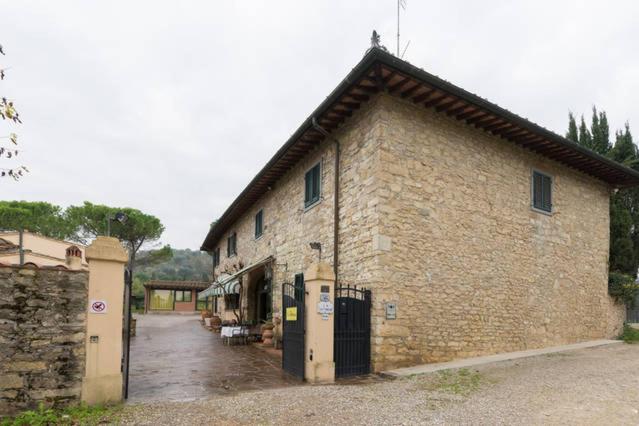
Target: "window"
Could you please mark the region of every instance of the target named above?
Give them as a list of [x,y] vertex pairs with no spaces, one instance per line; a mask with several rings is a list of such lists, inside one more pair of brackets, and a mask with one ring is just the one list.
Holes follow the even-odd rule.
[[209,308],[209,297],[203,298],[205,299],[200,299],[199,294],[200,296],[200,291],[198,291],[196,295],[196,310],[199,311],[208,310]]
[[232,235],[228,237],[227,242],[227,257],[230,257],[237,254],[237,241],[236,243],[237,238],[237,234],[233,233]]
[[213,253],[213,266],[214,268],[220,265],[220,249],[219,247],[215,249]]
[[239,307],[239,294],[229,294],[225,296],[225,309],[228,310],[238,309]]
[[171,290],[167,290],[153,289],[150,293],[150,310],[173,310],[173,304],[174,302],[173,297],[173,293]]
[[305,173],[305,193],[304,206],[308,207],[314,204],[319,201],[320,197],[320,182],[321,178],[320,173],[320,163],[318,163]]
[[263,232],[263,210],[261,210],[256,214],[255,219],[255,237],[256,239],[262,236]]
[[534,209],[546,212],[552,212],[552,178],[549,176],[537,171],[533,171],[532,184],[532,205]]
[[304,300],[304,275],[303,273],[299,273],[295,275],[294,288],[294,297],[296,301],[303,302]]
[[192,298],[191,290],[176,290],[175,293],[175,301],[178,302],[191,302],[191,296]]

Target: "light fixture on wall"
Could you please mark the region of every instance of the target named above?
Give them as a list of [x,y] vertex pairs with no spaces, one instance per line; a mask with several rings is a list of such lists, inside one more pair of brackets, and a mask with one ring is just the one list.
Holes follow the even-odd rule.
[[265,280],[270,281],[272,278],[273,273],[272,268],[273,267],[269,264],[267,264],[264,268],[264,276]]
[[313,242],[309,243],[311,249],[316,250],[318,250],[319,254],[319,260],[321,263],[321,255],[322,251],[321,244],[320,242]]

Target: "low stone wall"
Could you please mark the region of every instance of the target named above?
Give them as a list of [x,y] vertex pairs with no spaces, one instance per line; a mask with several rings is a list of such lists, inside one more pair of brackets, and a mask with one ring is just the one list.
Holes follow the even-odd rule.
[[51,268],[27,268],[0,266],[0,416],[36,408],[41,401],[48,405],[59,406],[80,401],[81,386],[85,367],[85,345],[86,313],[88,301],[88,272],[63,270]]

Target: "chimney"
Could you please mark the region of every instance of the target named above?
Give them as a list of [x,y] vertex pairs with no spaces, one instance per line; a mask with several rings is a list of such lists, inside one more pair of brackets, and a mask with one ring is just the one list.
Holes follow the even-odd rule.
[[82,268],[82,252],[77,246],[73,245],[66,248],[66,263],[68,268],[72,270],[78,270]]

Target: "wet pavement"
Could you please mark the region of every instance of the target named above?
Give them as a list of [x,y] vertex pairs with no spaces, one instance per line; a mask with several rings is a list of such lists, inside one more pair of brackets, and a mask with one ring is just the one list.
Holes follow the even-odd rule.
[[130,380],[129,385],[129,402],[138,402],[172,400],[192,400],[232,394],[244,391],[303,385],[299,380],[281,370],[281,358],[250,345],[224,346],[219,335],[204,328],[199,321],[199,316],[187,315],[137,315],[137,336],[131,338]]

